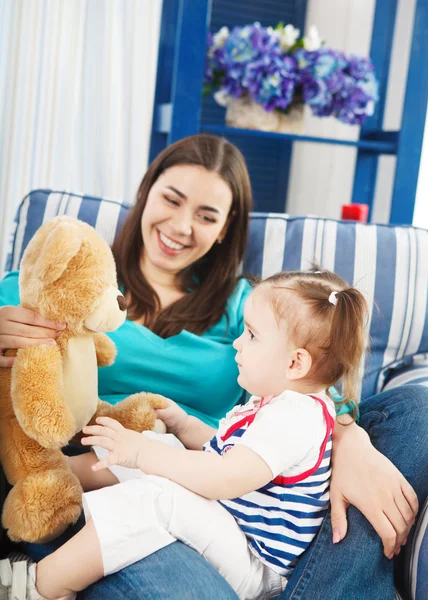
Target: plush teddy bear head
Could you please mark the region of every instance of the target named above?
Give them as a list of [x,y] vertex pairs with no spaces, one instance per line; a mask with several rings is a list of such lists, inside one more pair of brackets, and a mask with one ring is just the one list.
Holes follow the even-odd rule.
[[61,216],[50,220],[41,227],[29,243],[21,261],[20,272],[20,290],[21,304],[25,307],[34,309],[46,317],[61,322],[65,322],[70,333],[80,335],[88,331],[100,332],[113,331],[123,323],[126,317],[126,301],[117,286],[115,264],[110,248],[100,235],[88,224],[67,216]]

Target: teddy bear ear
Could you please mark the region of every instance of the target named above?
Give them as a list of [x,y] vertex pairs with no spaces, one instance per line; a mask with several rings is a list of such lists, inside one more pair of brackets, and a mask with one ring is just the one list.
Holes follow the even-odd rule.
[[44,243],[40,253],[33,267],[33,275],[46,284],[54,283],[63,274],[72,258],[79,252],[83,239],[75,224],[70,221],[59,222],[48,235]]

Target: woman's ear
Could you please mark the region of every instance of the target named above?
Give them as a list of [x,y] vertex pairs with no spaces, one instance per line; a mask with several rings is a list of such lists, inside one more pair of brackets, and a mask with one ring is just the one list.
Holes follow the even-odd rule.
[[306,376],[309,372],[311,368],[312,364],[312,360],[311,356],[308,351],[302,348],[298,348],[293,351],[290,356],[288,365],[287,370],[287,378],[290,380],[295,380],[300,379]]
[[229,226],[236,214],[236,211],[231,211],[228,216],[226,220],[226,222],[221,231],[217,239],[217,243],[221,243],[225,237],[227,233]]

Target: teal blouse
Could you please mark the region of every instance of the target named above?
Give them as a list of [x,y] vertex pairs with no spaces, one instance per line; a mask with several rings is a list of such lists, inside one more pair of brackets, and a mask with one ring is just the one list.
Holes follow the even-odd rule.
[[[145,327],[128,320],[116,331],[108,334],[117,347],[118,352],[115,362],[112,366],[99,369],[99,392],[100,398],[114,404],[132,394],[142,391],[158,393],[174,400],[190,414],[197,416],[215,428],[220,420],[241,399],[243,391],[237,383],[238,371],[234,358],[236,353],[232,346],[233,341],[242,333],[244,303],[251,290],[251,285],[241,278],[227,304],[226,312],[218,323],[201,335],[197,335],[184,330],[177,335],[163,339]],[[19,305],[18,271],[8,273],[0,284],[0,305]]]

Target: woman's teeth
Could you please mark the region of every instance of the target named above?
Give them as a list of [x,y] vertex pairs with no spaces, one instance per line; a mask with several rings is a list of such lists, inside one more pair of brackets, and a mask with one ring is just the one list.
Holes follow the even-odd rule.
[[160,238],[163,243],[168,247],[175,250],[180,250],[184,248],[186,246],[177,243],[171,240],[166,236],[163,233],[159,232]]

